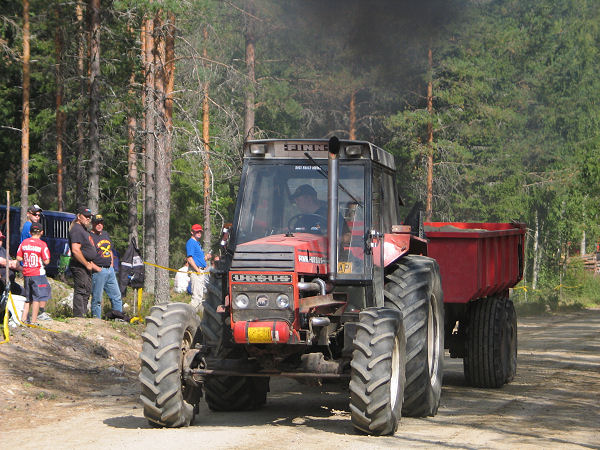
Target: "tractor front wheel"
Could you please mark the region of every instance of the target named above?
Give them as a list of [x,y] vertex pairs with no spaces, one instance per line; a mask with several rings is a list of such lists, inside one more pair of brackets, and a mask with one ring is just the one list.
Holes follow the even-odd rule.
[[390,435],[395,433],[400,419],[404,394],[406,350],[406,342],[401,312],[393,309],[385,308],[368,308],[360,312],[356,335],[353,342],[353,351],[351,364],[350,397],[350,405],[351,417],[354,427],[366,433],[376,435]]
[[198,340],[199,319],[195,311],[190,305],[181,303],[171,303],[153,306],[146,320],[146,329],[142,335],[141,370],[139,376],[141,384],[141,393],[140,398],[144,406],[144,415],[150,424],[154,426],[174,427],[189,426],[193,420],[195,410],[201,395],[200,388],[193,386],[187,386],[183,378],[185,356]]

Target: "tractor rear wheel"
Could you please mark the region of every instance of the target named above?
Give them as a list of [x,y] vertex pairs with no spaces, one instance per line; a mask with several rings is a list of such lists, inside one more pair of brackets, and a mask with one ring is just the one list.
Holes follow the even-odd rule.
[[[212,375],[206,377],[204,384],[205,398],[210,409],[214,411],[240,411],[257,409],[265,404],[269,385],[269,377],[254,377]],[[204,345],[209,346],[211,350],[211,356],[217,360],[225,358],[246,359],[247,355],[243,349],[233,347],[229,316],[217,312],[217,307],[223,304],[222,289],[222,278],[212,273],[207,286],[207,290],[203,304],[204,310],[201,325]]]
[[469,304],[465,358],[463,360],[464,372],[467,383],[475,387],[498,388],[513,379],[516,373],[517,355],[517,336],[516,315],[512,301],[503,296],[494,296],[483,299],[479,299]]
[[222,350],[222,347],[230,343],[231,331],[229,325],[229,319],[228,315],[217,312],[217,307],[223,304],[222,281],[222,277],[212,273],[207,284],[207,288],[203,305],[203,314],[201,322],[201,328],[203,336],[203,344],[211,347],[213,356],[217,354]]
[[205,390],[205,398],[210,409],[214,411],[244,411],[257,409],[266,403],[267,393],[269,390],[269,377],[223,376],[211,376],[206,378],[204,386]]
[[354,427],[366,433],[376,435],[390,435],[395,433],[400,419],[404,394],[406,350],[406,342],[401,312],[393,309],[385,308],[368,308],[360,312],[356,335],[353,342],[353,351],[351,365],[350,394],[350,405],[351,417]]
[[432,416],[436,414],[440,403],[443,373],[444,339],[444,313],[443,298],[439,268],[436,261],[428,257],[409,255],[401,259],[394,269],[386,277],[384,307],[402,310],[407,342],[406,381],[402,415],[414,417]]
[[186,353],[198,340],[199,319],[195,311],[190,305],[181,303],[170,303],[153,306],[146,320],[146,328],[142,335],[141,370],[139,376],[141,384],[141,393],[140,398],[144,406],[144,415],[150,424],[154,426],[174,427],[189,426],[194,417],[194,412],[201,395],[200,388],[193,386],[187,386],[183,378],[183,365]]

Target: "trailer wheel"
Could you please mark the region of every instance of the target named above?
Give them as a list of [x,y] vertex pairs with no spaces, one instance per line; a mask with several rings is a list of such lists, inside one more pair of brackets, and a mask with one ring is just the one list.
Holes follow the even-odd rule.
[[146,320],[147,325],[142,337],[143,341],[139,379],[141,383],[141,393],[140,398],[144,406],[144,415],[150,424],[154,426],[174,427],[189,426],[194,417],[194,413],[202,392],[198,387],[186,385],[183,376],[183,363],[186,352],[197,342],[199,319],[195,311],[190,305],[181,303],[171,303],[153,306]]
[[367,308],[360,313],[356,336],[353,341],[353,351],[351,365],[350,394],[350,408],[352,421],[355,428],[369,434],[378,435],[389,435],[395,433],[400,419],[404,394],[406,350],[406,343],[401,311],[385,308]]
[[443,296],[439,268],[436,261],[427,257],[412,255],[402,258],[393,271],[388,274],[384,290],[384,306],[402,311],[407,342],[406,347],[407,360],[406,365],[406,382],[402,415],[415,417],[432,416],[436,414],[440,403],[443,373],[444,339],[444,317]]
[[507,298],[505,311],[506,309],[505,331],[504,336],[505,342],[503,348],[503,354],[507,361],[504,363],[506,370],[504,383],[509,383],[514,380],[517,370],[517,351],[518,347],[517,334],[517,317],[513,301]]
[[210,409],[214,411],[244,411],[253,410],[261,407],[266,403],[267,393],[269,390],[269,377],[223,376],[211,376],[206,378],[204,386],[205,392],[205,399]]
[[465,356],[463,360],[464,372],[467,383],[475,387],[498,388],[507,382],[513,379],[516,371],[517,336],[516,317],[513,302],[502,296],[495,296],[484,299],[479,299],[468,305],[468,319]]

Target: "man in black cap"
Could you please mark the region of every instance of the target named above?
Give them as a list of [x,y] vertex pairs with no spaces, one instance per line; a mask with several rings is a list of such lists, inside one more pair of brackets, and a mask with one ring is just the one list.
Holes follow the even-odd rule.
[[122,305],[121,294],[114,270],[114,257],[112,241],[109,235],[104,229],[104,218],[99,214],[92,217],[92,225],[91,236],[96,248],[97,253],[93,262],[101,268],[100,271],[92,274],[92,302],[91,307],[92,317],[101,318],[103,292],[106,292],[111,302],[113,312],[114,311],[122,312]]
[[101,270],[93,261],[97,254],[95,245],[88,230],[92,216],[91,209],[84,207],[79,210],[75,220],[72,224],[69,233],[69,241],[72,257],[70,263],[70,269],[74,280],[73,313],[74,317],[85,317],[88,311],[87,307],[92,287],[92,272],[97,272]]
[[28,208],[27,215],[27,220],[24,224],[21,234],[20,242],[22,242],[26,239],[31,237],[31,233],[30,230],[32,223],[36,223],[40,222],[41,216],[43,211],[36,203]]
[[304,184],[299,186],[291,196],[297,207],[300,213],[294,225],[294,230],[292,231],[326,233],[327,223],[327,208],[325,203],[318,200],[316,190],[308,184]]

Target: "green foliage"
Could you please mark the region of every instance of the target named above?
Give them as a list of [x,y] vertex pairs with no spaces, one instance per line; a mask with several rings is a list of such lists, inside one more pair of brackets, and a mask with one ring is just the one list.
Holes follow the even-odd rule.
[[[431,0],[420,2],[303,1],[255,0],[252,15],[247,12],[248,2],[207,0],[153,2],[148,0],[114,0],[102,3],[100,100],[101,172],[100,212],[107,218],[107,228],[121,253],[127,245],[127,119],[133,114],[137,120],[136,149],[141,157],[143,106],[141,102],[143,76],[139,29],[142,20],[162,10],[174,13],[177,27],[171,191],[170,245],[172,266],[180,266],[191,223],[204,223],[204,163],[210,163],[212,251],[216,246],[221,226],[233,218],[240,172],[245,92],[255,93],[255,136],[260,137],[347,137],[349,129],[349,98],[355,97],[358,138],[371,140],[395,154],[401,194],[408,206],[426,198],[425,186],[428,125],[432,123],[434,138],[434,219],[465,221],[522,221],[529,224],[526,280],[532,280],[534,221],[539,219],[540,298],[554,298],[550,289],[573,276],[562,261],[576,250],[585,230],[589,252],[600,238],[600,115],[600,76],[597,69],[600,49],[600,3],[587,0]],[[49,4],[31,1],[32,52],[30,198],[47,209],[56,209],[56,37],[62,37],[63,107],[68,123],[64,134],[66,210],[75,209],[76,174],[88,166],[77,167],[77,113],[87,108],[87,90],[77,75],[78,26],[73,3],[55,0]],[[13,198],[19,198],[20,181],[21,73],[21,3],[4,1],[0,8],[0,188],[13,190]],[[256,83],[250,83],[245,64],[245,26],[252,25],[256,52]],[[209,148],[202,141],[202,102],[207,88],[210,100]],[[428,81],[433,85],[433,113],[428,114],[425,94]],[[591,287],[573,295],[587,305],[596,291]],[[429,68],[427,54],[431,48],[433,66]],[[140,174],[145,162],[138,158]]]

